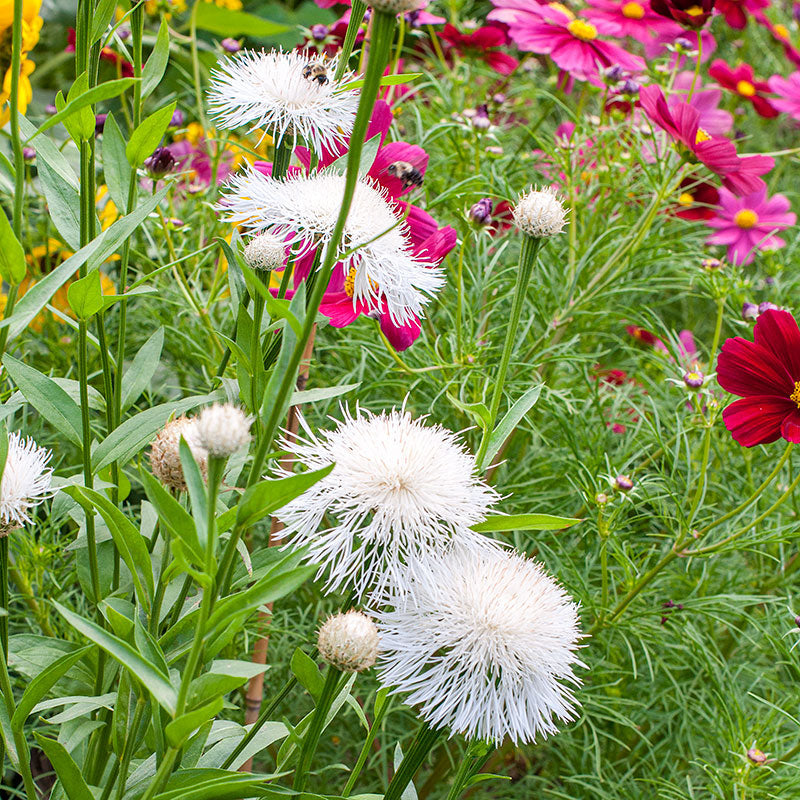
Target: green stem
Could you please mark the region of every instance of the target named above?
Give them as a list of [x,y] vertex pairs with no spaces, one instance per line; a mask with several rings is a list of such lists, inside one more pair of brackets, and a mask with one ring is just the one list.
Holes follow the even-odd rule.
[[443,729],[432,729],[423,721],[418,731],[414,741],[391,780],[384,796],[384,800],[401,800],[403,794],[424,761],[444,733]]
[[389,704],[386,699],[386,690],[380,690],[383,695],[383,701],[379,704],[376,699],[376,710],[375,715],[357,760],[342,792],[342,797],[349,797],[352,790],[365,764],[379,728],[386,713]]
[[340,81],[345,73],[360,28],[363,20],[366,9],[366,3],[362,0],[353,0],[351,7],[351,14],[342,47],[339,54],[339,60],[334,77],[334,82]]
[[483,462],[491,435],[494,429],[503,393],[505,381],[517,333],[523,307],[536,258],[543,242],[541,238],[524,235],[512,306],[506,329],[506,335],[499,368],[494,381],[494,388],[489,410],[489,419],[483,435],[476,459],[479,469],[486,468]]
[[[123,746],[123,751],[120,760],[120,765],[116,798],[121,800],[125,793],[131,758],[136,749],[139,730],[147,703],[141,695],[137,700],[137,702],[132,721]],[[105,800],[110,794],[100,800]],[[109,781],[109,786],[114,785]]]
[[8,584],[9,554],[9,544],[8,535],[3,535],[0,539],[0,606],[7,613],[0,618],[0,646],[5,654],[8,650],[8,622],[9,600]]
[[140,800],[152,800],[169,778],[174,764],[180,751],[180,748],[169,748],[165,754],[161,763],[147,790]]
[[342,672],[329,665],[326,675],[324,684],[305,733],[293,780],[293,789],[298,793],[303,791],[311,764],[318,745],[321,734],[324,728],[326,719],[336,695]]
[[492,746],[483,741],[475,741],[470,743],[455,776],[446,800],[457,800],[466,788],[470,780],[481,768],[486,762],[487,757],[491,752]]

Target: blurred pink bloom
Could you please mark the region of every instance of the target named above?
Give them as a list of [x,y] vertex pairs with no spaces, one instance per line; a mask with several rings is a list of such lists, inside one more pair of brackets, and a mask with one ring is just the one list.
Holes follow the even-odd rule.
[[726,245],[728,259],[732,264],[743,265],[751,263],[757,250],[776,249],[785,246],[785,241],[774,234],[795,224],[796,216],[790,210],[790,203],[785,196],[778,194],[768,198],[764,188],[742,197],[737,197],[723,187],[720,191],[720,204],[716,216],[705,223],[716,231],[707,239],[707,244]]
[[775,74],[768,81],[769,87],[779,97],[768,100],[776,110],[787,114],[800,122],[800,72],[794,72],[787,79]]
[[770,5],[770,0],[716,0],[715,10],[724,16],[726,22],[730,27],[738,30],[742,30],[746,27],[748,16],[756,13]]
[[585,11],[584,16],[595,25],[600,34],[620,37],[627,36],[643,43],[651,42],[657,33],[679,35],[683,30],[678,24],[659,15],[652,11],[649,0],[588,0],[590,8]]
[[[645,57],[649,60],[662,56],[668,51],[668,46],[675,45],[680,39],[691,43],[692,50],[697,51],[698,41],[702,42],[701,62],[705,63],[716,50],[716,40],[707,28],[701,31],[689,30],[682,30],[678,33],[671,32],[659,33],[654,40],[645,42]],[[669,62],[669,69],[694,69],[694,57],[688,59],[686,55],[673,52]]]
[[509,27],[509,35],[520,50],[549,55],[555,64],[574,78],[602,86],[601,69],[616,65],[628,72],[637,73],[644,70],[645,64],[641,58],[628,52],[618,45],[597,38],[597,27],[587,20],[575,17],[567,8],[553,5],[537,5],[529,0],[491,0],[496,8],[488,14],[488,19],[506,23]]
[[775,117],[778,113],[770,103],[770,99],[765,95],[771,91],[767,81],[755,80],[753,68],[748,64],[744,63],[732,68],[721,59],[717,59],[711,65],[708,72],[710,77],[717,81],[724,88],[735,93],[740,97],[750,102],[758,114],[765,118]]
[[[733,125],[733,118],[730,113],[719,108],[722,96],[721,89],[714,87],[705,87],[698,76],[689,104],[699,112],[699,126],[711,136],[723,136],[729,132]],[[687,100],[694,76],[694,72],[688,71],[679,72],[673,83],[673,92],[668,99],[668,104],[671,108]]]
[[508,45],[508,36],[504,28],[493,25],[483,26],[469,33],[462,33],[448,22],[439,36],[447,43],[460,55],[465,53],[476,55],[484,61],[493,69],[501,75],[509,75],[516,69],[519,63],[517,59],[502,50]]

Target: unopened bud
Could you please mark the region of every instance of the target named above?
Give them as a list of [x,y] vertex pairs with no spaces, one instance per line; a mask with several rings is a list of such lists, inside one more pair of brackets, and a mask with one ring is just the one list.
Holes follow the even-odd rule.
[[241,409],[231,404],[215,404],[204,409],[197,418],[197,437],[199,444],[207,450],[210,455],[219,458],[228,457],[249,443],[251,438],[250,431],[251,420],[247,417]]
[[244,249],[243,254],[246,263],[254,270],[275,270],[283,266],[286,257],[284,241],[275,235],[268,233],[263,233],[250,240]]
[[747,321],[753,321],[757,319],[759,314],[759,308],[756,304],[749,302],[744,302],[742,309],[742,318]]
[[239,41],[235,39],[230,37],[225,37],[220,43],[221,47],[228,53],[238,53],[241,49],[241,45]]
[[683,376],[683,383],[689,388],[695,390],[702,388],[704,381],[704,377],[702,373],[698,371],[688,371]]
[[626,493],[632,490],[634,486],[632,479],[628,475],[621,474],[616,477],[614,483],[615,488],[621,492]]
[[516,206],[513,213],[515,222],[522,232],[535,238],[549,237],[561,232],[566,222],[567,212],[556,193],[548,188],[540,190],[533,190],[521,197]]
[[207,452],[197,443],[196,428],[196,419],[181,417],[167,423],[158,434],[152,444],[149,456],[151,468],[154,476],[166,487],[175,491],[186,491],[186,485],[180,457],[179,447],[181,438],[185,439],[205,478],[207,469]]
[[768,759],[766,754],[758,748],[752,747],[747,752],[747,757],[753,764],[757,765],[761,765],[765,763]]
[[478,225],[487,225],[491,220],[491,216],[493,209],[493,203],[491,199],[487,198],[483,198],[471,206],[469,212],[469,216],[472,221]]
[[318,647],[320,655],[327,663],[340,670],[347,672],[361,672],[373,666],[376,662],[379,648],[379,637],[377,627],[371,618],[358,610],[351,610],[343,614],[338,613],[328,618],[320,629],[318,636]]
[[158,147],[144,162],[144,166],[151,177],[157,178],[162,177],[172,171],[175,165],[175,159],[168,147]]

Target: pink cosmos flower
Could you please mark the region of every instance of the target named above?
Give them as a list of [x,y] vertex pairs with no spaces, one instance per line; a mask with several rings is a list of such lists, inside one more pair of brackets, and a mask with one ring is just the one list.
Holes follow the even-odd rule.
[[770,4],[770,0],[716,0],[715,10],[724,16],[726,23],[732,28],[739,30],[745,29],[749,14],[754,14],[762,9],[767,8]]
[[[674,46],[678,40],[684,40],[691,43],[693,51],[698,52],[698,41],[702,42],[701,62],[705,63],[716,50],[716,39],[706,27],[700,31],[694,30],[681,30],[678,34],[673,31],[659,33],[655,38],[645,42],[645,57],[649,60],[663,56],[668,50],[670,46]],[[684,54],[672,52],[668,67],[672,70],[681,69],[694,69],[694,56],[689,58]]]
[[674,140],[684,145],[694,157],[722,179],[722,184],[737,195],[747,195],[764,188],[765,184],[760,177],[774,167],[774,160],[770,157],[761,155],[739,156],[733,143],[726,139],[711,136],[699,126],[700,113],[687,102],[679,102],[669,108],[660,86],[647,86],[640,91],[640,102],[648,117],[657,125],[669,133]]
[[766,119],[774,117],[779,114],[770,103],[769,98],[764,95],[770,91],[769,83],[755,79],[753,69],[749,64],[744,63],[732,68],[721,59],[716,59],[709,68],[709,76],[715,80],[723,87],[743,98],[751,103],[758,114]]
[[685,71],[678,73],[673,83],[673,92],[668,99],[668,106],[673,107],[682,102],[687,102],[699,112],[699,127],[712,136],[723,136],[729,132],[733,126],[733,116],[728,112],[718,107],[723,94],[719,88],[704,86],[700,78],[694,83],[694,90],[691,95],[691,99],[687,99],[694,79],[694,71]]
[[448,22],[439,37],[449,44],[460,55],[464,53],[476,54],[498,73],[505,76],[509,75],[520,65],[517,59],[502,50],[508,45],[508,36],[504,28],[492,25],[483,26],[470,33],[461,33],[452,25]]
[[800,71],[792,73],[787,79],[775,74],[768,81],[769,87],[779,97],[768,99],[772,106],[779,112],[785,113],[800,122]]
[[588,0],[590,8],[585,11],[584,15],[597,29],[600,34],[620,37],[627,36],[643,43],[650,42],[657,33],[679,36],[683,30],[680,25],[655,13],[650,6],[649,0]]
[[707,221],[707,225],[716,230],[705,243],[728,246],[728,259],[732,264],[745,265],[751,263],[757,250],[776,249],[785,246],[785,241],[774,234],[778,231],[785,229],[795,224],[796,215],[789,211],[790,203],[785,196],[778,194],[768,198],[764,188],[742,197],[737,197],[723,187],[720,191],[719,207],[715,217]]
[[637,73],[644,70],[645,64],[641,58],[631,54],[616,44],[598,39],[598,31],[595,25],[585,19],[577,18],[566,8],[555,3],[548,5],[537,5],[529,0],[491,0],[496,8],[488,14],[488,19],[504,22],[509,26],[509,35],[520,50],[549,55],[555,64],[575,79],[589,82],[597,86],[604,85],[600,75],[600,69],[616,65],[626,72]]
[[762,10],[754,14],[754,19],[768,30],[773,37],[782,47],[787,58],[796,66],[800,67],[800,52],[792,45],[789,29],[782,23],[774,23],[766,17]]

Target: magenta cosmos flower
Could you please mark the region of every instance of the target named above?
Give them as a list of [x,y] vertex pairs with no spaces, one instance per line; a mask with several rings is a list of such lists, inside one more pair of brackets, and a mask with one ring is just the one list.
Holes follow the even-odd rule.
[[748,15],[753,15],[770,5],[770,0],[717,0],[715,6],[715,10],[724,16],[726,23],[732,28],[740,30],[745,28],[748,20]]
[[741,398],[723,409],[723,419],[727,428],[738,443],[746,447],[769,443],[782,438],[790,442],[800,442],[800,333],[797,323],[790,313],[780,310],[769,310],[760,315],[755,325],[753,342],[740,337],[730,338],[724,344],[717,363],[717,380],[723,389]]
[[770,87],[767,81],[755,80],[753,68],[748,64],[744,63],[732,68],[721,59],[717,59],[710,65],[708,73],[719,85],[751,103],[758,114],[765,118],[772,118],[779,114],[771,104],[766,94],[770,92]]
[[800,72],[795,72],[787,78],[776,75],[772,76],[768,82],[770,89],[777,94],[778,98],[770,98],[770,103],[776,110],[787,114],[800,122]]
[[774,234],[778,231],[788,228],[796,222],[796,215],[790,211],[790,203],[785,196],[778,194],[768,199],[765,188],[742,197],[737,197],[722,187],[719,198],[719,206],[714,216],[705,223],[716,231],[707,239],[707,244],[724,245],[728,247],[728,259],[732,264],[745,265],[751,263],[757,250],[778,249],[785,246],[785,241]]
[[642,88],[640,95],[641,106],[652,121],[671,135],[673,139],[685,146],[696,159],[720,177],[724,186],[735,194],[746,195],[762,189],[766,186],[760,177],[772,168],[774,161],[771,157],[761,155],[739,156],[733,143],[726,139],[711,136],[699,126],[700,114],[694,107],[683,101],[669,107],[660,87],[653,85]]
[[508,36],[504,28],[492,25],[483,26],[469,33],[461,33],[453,24],[447,23],[439,36],[453,48],[459,55],[468,54],[476,55],[499,74],[506,76],[511,74],[519,64],[517,59],[502,50],[508,45]]
[[589,7],[583,14],[595,26],[600,34],[620,37],[626,36],[643,43],[651,42],[655,34],[663,34],[677,36],[681,34],[683,30],[678,24],[655,13],[650,6],[649,0],[588,0]]
[[555,64],[575,79],[602,86],[601,69],[616,65],[626,72],[637,73],[644,70],[645,64],[641,58],[631,54],[616,44],[598,39],[598,30],[594,24],[585,19],[577,18],[565,7],[557,3],[538,5],[530,0],[491,0],[496,8],[488,14],[488,19],[504,22],[509,26],[509,35],[520,50],[549,55]]

